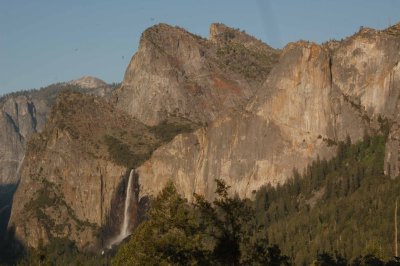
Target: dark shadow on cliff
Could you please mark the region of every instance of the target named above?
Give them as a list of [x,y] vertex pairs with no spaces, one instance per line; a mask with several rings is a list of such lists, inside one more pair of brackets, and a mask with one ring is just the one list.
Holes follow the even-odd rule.
[[[111,204],[110,212],[106,214],[106,220],[105,225],[101,227],[98,234],[99,246],[106,249],[108,244],[109,246],[109,241],[120,233],[121,226],[123,222],[124,216],[124,212],[126,195],[130,171],[129,169],[125,174],[124,178],[118,186],[114,194]],[[128,211],[130,215],[130,221],[129,226],[132,231],[137,226],[138,222],[138,191],[139,193],[138,175],[133,172],[132,189],[129,193],[133,193],[133,197],[131,199],[130,207]]]
[[11,214],[11,211],[13,196],[16,190],[17,186],[18,185],[0,185],[0,240],[2,243],[5,237],[6,237],[7,229],[8,222]]
[[15,236],[15,229],[13,228],[9,228],[0,242],[0,265],[16,265],[19,260],[25,256],[26,252],[26,250],[24,246]]
[[12,184],[8,185],[0,185],[0,265],[14,265],[20,258],[24,256],[25,251],[23,244],[15,238],[15,229],[11,228],[7,229],[8,223],[10,218],[13,200],[13,196],[16,190],[17,185]]

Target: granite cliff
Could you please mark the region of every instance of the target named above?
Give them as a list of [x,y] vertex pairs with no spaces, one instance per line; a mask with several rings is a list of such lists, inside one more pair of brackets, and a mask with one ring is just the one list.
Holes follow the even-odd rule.
[[0,97],[0,184],[16,184],[19,179],[17,171],[21,164],[25,153],[25,146],[27,142],[33,134],[41,132],[50,113],[53,104],[58,94],[67,90],[78,91],[110,98],[113,87],[96,78],[90,77],[83,77],[83,78],[66,83],[53,84],[38,90],[25,91],[13,93]]
[[[226,112],[239,111],[261,86],[264,79],[278,59],[278,51],[243,33],[217,23],[213,27],[221,30],[212,34],[210,40],[203,39],[176,27],[160,24],[145,31],[141,39],[139,51],[135,54],[126,72],[122,86],[115,91],[113,99],[117,109],[100,99],[81,95],[65,94],[59,97],[43,132],[35,136],[29,143],[25,161],[21,168],[21,181],[15,196],[9,227],[14,228],[17,238],[30,246],[36,247],[40,238],[46,243],[55,238],[67,237],[76,241],[79,247],[83,248],[97,244],[104,246],[117,232],[120,224],[127,183],[128,173],[149,158],[154,150],[181,133],[191,132]],[[226,31],[230,32],[224,40],[218,38]],[[91,83],[84,79],[79,81],[80,86]],[[35,230],[28,230],[25,224],[34,225]],[[248,66],[253,66],[255,73],[249,70]],[[232,62],[221,61],[232,58]],[[135,209],[140,200],[136,199]],[[126,116],[125,110],[132,118]],[[132,219],[136,216],[133,210]],[[243,68],[249,72],[243,73]]]
[[[58,95],[65,91],[79,91],[84,93],[102,96],[104,98],[110,98],[114,85],[109,85],[98,79],[91,77],[86,77],[69,83],[61,83],[53,84],[41,89],[11,93],[0,98],[0,201],[0,240],[4,235],[10,215],[12,202],[12,197],[20,178],[20,170],[25,157],[26,146],[32,136],[43,131],[46,122],[50,114],[53,105]],[[92,87],[84,85],[89,83]],[[85,80],[85,84],[81,82]]]
[[239,108],[251,98],[262,83],[272,67],[278,61],[279,51],[237,30],[231,29],[221,24],[213,24],[210,39],[208,40],[192,34],[180,28],[163,24],[159,24],[148,29],[142,34],[138,51],[133,57],[126,71],[122,85],[114,94],[116,103],[118,107],[148,125],[155,125],[168,118],[171,114],[185,117],[196,122],[207,123],[229,110]]
[[[152,151],[169,140],[178,133],[192,130],[193,124],[184,119],[174,118],[166,124],[155,127],[149,127],[125,113],[119,110],[100,97],[74,92],[65,92],[59,96],[43,131],[39,134],[34,135],[28,143],[25,159],[21,168],[21,178],[14,199],[9,228],[15,231],[16,237],[29,246],[37,247],[41,241],[44,245],[56,238],[68,238],[75,241],[78,247],[82,249],[108,245],[108,240],[117,234],[123,218],[120,210],[123,210],[129,172],[150,157]],[[133,202],[130,212],[130,227],[135,224],[138,197],[131,197]],[[138,193],[137,176],[134,176],[134,184],[129,193]]]
[[110,160],[104,155],[107,151],[106,141],[107,137],[112,139],[116,133],[113,128],[132,127],[130,117],[116,114],[110,105],[97,98],[74,93],[63,93],[53,108],[51,116],[43,132],[33,137],[29,142],[27,152],[21,172],[21,180],[15,195],[10,222],[10,226],[15,226],[16,236],[29,246],[37,247],[40,239],[46,244],[51,238],[66,236],[77,241],[78,246],[82,247],[90,243],[94,243],[94,236],[95,230],[105,223],[106,217],[110,210],[111,198],[114,194],[126,171],[126,167]]
[[386,151],[385,171],[392,176],[398,175],[398,136],[399,70],[398,63],[400,59],[398,25],[383,31],[364,29],[341,42],[334,41],[321,45],[302,41],[288,44],[281,54],[279,63],[274,67],[263,85],[245,107],[245,111],[228,114],[217,119],[208,126],[190,134],[179,135],[170,143],[156,150],[150,160],[137,169],[143,195],[154,195],[168,179],[173,179],[180,192],[190,199],[193,192],[204,194],[211,198],[215,189],[214,178],[224,178],[241,197],[251,197],[253,192],[262,185],[268,183],[275,185],[288,179],[292,174],[292,169],[296,168],[302,171],[310,162],[318,157],[328,158],[334,154],[337,142],[343,140],[348,136],[354,141],[359,139],[365,134],[390,133]]
[[[75,240],[80,248],[106,245],[109,238],[116,234],[117,227],[121,224],[128,177],[131,169],[135,169],[134,203],[131,212],[131,227],[137,222],[138,209],[147,197],[155,195],[169,179],[173,180],[179,192],[190,200],[194,191],[211,199],[215,189],[214,178],[223,178],[240,197],[251,197],[260,186],[267,184],[276,185],[290,179],[294,167],[301,171],[315,158],[330,158],[335,152],[338,142],[349,137],[353,140],[361,139],[365,134],[388,134],[385,168],[388,175],[397,176],[399,169],[399,95],[400,25],[381,31],[364,28],[341,42],[331,41],[321,45],[303,41],[288,44],[281,52],[242,32],[217,23],[211,26],[209,39],[204,39],[177,27],[160,24],[150,28],[143,33],[138,51],[133,57],[126,71],[122,85],[113,92],[111,104],[97,97],[71,93],[59,97],[44,130],[30,141],[24,162],[21,167],[21,181],[14,199],[10,228],[14,227],[17,237],[30,246],[37,246],[40,239],[48,243],[52,238],[65,237]],[[9,131],[15,126],[11,122]]]

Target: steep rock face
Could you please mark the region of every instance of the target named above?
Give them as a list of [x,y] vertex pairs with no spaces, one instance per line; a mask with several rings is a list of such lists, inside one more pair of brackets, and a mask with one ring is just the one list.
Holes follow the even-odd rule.
[[380,121],[381,126],[386,132],[390,129],[388,141],[386,146],[385,165],[385,173],[393,177],[399,175],[399,145],[398,140],[400,136],[398,130],[400,122],[399,110],[400,84],[400,23],[386,30],[380,31],[365,28],[353,36],[347,39],[334,50],[334,55],[332,59],[332,65],[333,81],[353,105],[369,117]]
[[[321,46],[305,42],[289,44],[282,53],[279,64],[273,69],[264,85],[246,107],[247,113],[226,116],[211,124],[208,128],[189,135],[180,136],[167,146],[160,148],[147,163],[138,169],[143,194],[153,194],[158,192],[153,185],[166,179],[173,179],[182,193],[190,198],[193,191],[212,197],[213,178],[224,178],[240,196],[251,197],[251,191],[266,183],[276,184],[285,180],[291,175],[291,169],[295,167],[301,170],[316,156],[325,157],[331,156],[335,148],[326,145],[344,139],[348,135],[354,140],[360,139],[364,133],[375,132],[389,133],[386,149],[385,172],[396,177],[399,172],[399,130],[398,121],[399,88],[400,26],[396,25],[388,30],[380,31],[365,29],[341,42],[331,42]],[[218,27],[214,27],[211,34],[216,41],[225,41],[230,35],[220,33]],[[274,136],[273,141],[262,136]],[[273,125],[273,130],[265,125]]]
[[111,208],[111,203],[119,185],[126,174],[126,167],[111,160],[107,154],[107,147],[105,143],[105,136],[111,136],[122,127],[129,128],[134,125],[134,121],[125,115],[114,112],[112,107],[99,98],[73,93],[66,93],[59,98],[43,133],[37,135],[29,142],[26,157],[21,170],[21,180],[15,195],[9,227],[15,227],[16,236],[29,246],[37,247],[40,240],[46,243],[53,237],[67,237],[75,241],[80,248],[95,243],[95,234],[101,226],[105,224]]
[[139,180],[143,195],[154,194],[161,188],[155,184],[163,184],[169,179],[173,180],[180,192],[190,199],[193,192],[203,194],[211,198],[215,189],[214,178],[222,178],[242,197],[251,197],[254,190],[267,183],[274,185],[284,182],[291,174],[294,167],[301,170],[310,162],[318,156],[328,158],[333,155],[335,148],[327,145],[329,141],[343,140],[348,134],[354,139],[359,139],[368,128],[368,124],[332,83],[330,55],[326,48],[311,43],[299,42],[288,45],[283,52],[279,63],[271,72],[263,87],[248,105],[245,112],[239,112],[216,120],[207,128],[199,130],[194,133],[178,136],[169,144],[155,151],[150,160],[137,169]]
[[[137,167],[150,157],[152,151],[174,136],[175,131],[182,132],[191,126],[176,118],[174,123],[151,128],[120,111],[100,97],[69,92],[60,95],[43,132],[34,136],[28,144],[27,153],[21,169],[21,179],[14,199],[9,228],[15,228],[17,238],[28,246],[37,247],[40,240],[45,244],[55,238],[68,238],[75,241],[78,247],[83,249],[97,245],[105,246],[107,241],[117,234],[122,221],[127,182],[130,170]],[[133,202],[130,212],[130,227],[136,223],[137,197],[131,197]],[[128,193],[137,194],[137,186]],[[171,131],[170,136],[165,134],[167,130]]]
[[95,159],[84,154],[78,153],[79,147],[71,144],[71,136],[65,132],[59,131],[49,139],[44,153],[27,154],[21,175],[21,181],[15,194],[11,217],[9,225],[15,229],[16,236],[25,244],[36,248],[41,240],[45,244],[54,237],[66,237],[76,242],[78,247],[85,247],[96,243],[96,233],[100,227],[106,223],[107,215],[110,211],[112,199],[127,169],[104,159]]
[[113,88],[99,79],[91,77],[86,77],[69,83],[54,84],[42,89],[16,93],[4,96],[0,100],[0,116],[1,114],[0,124],[0,184],[16,184],[19,179],[17,171],[22,162],[24,156],[26,143],[34,133],[38,133],[42,131],[49,115],[54,101],[59,93],[67,90],[78,91],[109,98]]
[[[126,71],[122,86],[114,93],[118,108],[126,111],[146,124],[155,125],[164,120],[171,114],[182,116],[196,122],[210,122],[222,113],[233,108],[237,108],[249,99],[264,80],[262,77],[268,73],[271,67],[278,59],[279,51],[275,50],[260,42],[255,44],[249,48],[238,42],[207,40],[192,34],[180,28],[159,24],[148,29],[143,33],[138,51],[133,57]],[[243,73],[239,67],[247,64],[247,73]],[[268,50],[270,54],[266,55],[259,51]],[[255,73],[258,78],[254,78]]]
[[25,146],[26,142],[34,133],[39,132],[43,129],[47,114],[49,113],[50,108],[43,99],[33,99],[28,96],[20,95],[21,96],[7,98],[1,106],[0,115],[0,145],[1,149],[0,156],[0,184],[16,184],[18,181],[18,176],[17,171],[21,163],[24,156]]
[[344,94],[351,96],[355,103],[361,105],[371,117],[380,115],[391,118],[395,115],[399,96],[399,78],[400,68],[399,64],[400,56],[400,45],[399,40],[400,34],[397,36],[388,34],[384,31],[378,31],[371,29],[362,29],[360,32],[344,41],[334,52],[332,63],[333,82],[339,87]]
[[19,163],[22,159],[20,156],[23,152],[24,149],[22,141],[22,137],[18,134],[15,126],[9,116],[3,112],[0,112],[0,124],[2,125],[0,139],[0,144],[3,149],[0,156],[0,167],[1,183],[4,184],[16,183],[17,179],[16,174]]
[[[364,133],[385,132],[389,134],[386,156],[386,172],[392,174],[398,172],[400,130],[397,123],[399,86],[398,58],[399,54],[397,27],[381,32],[366,29],[342,42],[332,42],[322,45],[305,42],[291,43],[280,53],[243,33],[220,24],[213,24],[210,31],[210,40],[205,40],[180,29],[161,24],[153,27],[143,33],[139,49],[133,58],[126,72],[123,84],[113,95],[119,110],[95,97],[71,94],[61,97],[44,132],[38,135],[30,142],[25,161],[21,169],[22,179],[16,195],[10,226],[15,227],[17,236],[30,246],[37,246],[40,238],[47,241],[54,237],[67,237],[76,241],[81,248],[94,243],[100,229],[108,226],[111,219],[116,226],[122,218],[112,213],[118,199],[124,198],[124,187],[129,169],[135,168],[139,179],[141,197],[157,194],[169,179],[173,180],[181,194],[191,200],[194,192],[213,198],[215,188],[214,178],[223,178],[240,197],[251,197],[256,189],[268,183],[275,185],[283,182],[292,175],[293,167],[302,171],[307,164],[318,157],[330,158],[336,150],[335,142],[350,136],[352,140],[360,139]],[[10,122],[5,130],[11,130],[16,127]],[[207,121],[208,125],[191,132]],[[120,110],[125,110],[136,119],[124,114]],[[2,121],[12,121],[5,115]]]

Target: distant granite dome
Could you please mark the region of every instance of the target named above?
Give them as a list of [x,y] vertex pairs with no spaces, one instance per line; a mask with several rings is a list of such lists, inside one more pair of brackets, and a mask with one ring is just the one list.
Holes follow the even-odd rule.
[[68,84],[77,85],[83,88],[93,89],[94,88],[104,87],[108,86],[108,84],[102,80],[95,77],[89,76],[84,76],[84,77],[74,80],[68,82]]

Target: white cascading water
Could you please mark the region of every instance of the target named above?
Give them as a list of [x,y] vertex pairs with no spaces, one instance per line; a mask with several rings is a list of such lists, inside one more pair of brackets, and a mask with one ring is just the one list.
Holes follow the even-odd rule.
[[25,154],[24,154],[21,160],[18,165],[16,175],[16,180],[19,180],[19,174],[20,170],[25,158]]
[[128,183],[126,191],[126,195],[124,209],[124,217],[120,232],[120,234],[110,241],[109,248],[120,243],[125,238],[130,235],[129,226],[130,217],[129,212],[132,194],[132,179],[134,171],[133,169],[132,169],[129,176]]

